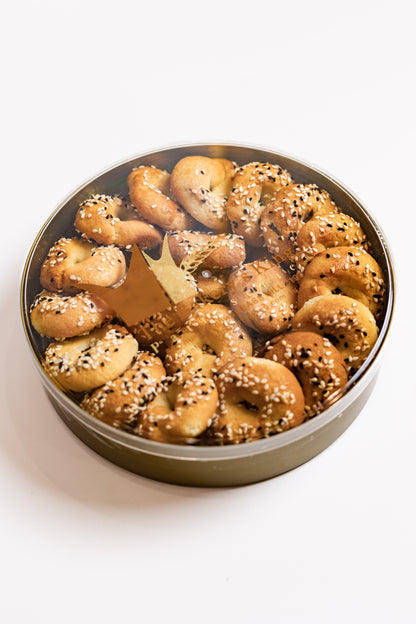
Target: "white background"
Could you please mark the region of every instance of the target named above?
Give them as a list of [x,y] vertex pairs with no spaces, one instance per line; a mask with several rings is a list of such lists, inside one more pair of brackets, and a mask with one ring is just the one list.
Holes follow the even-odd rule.
[[[416,509],[415,504],[414,244],[415,96],[415,13],[412,0],[256,2],[137,2],[25,0],[3,5],[1,45],[2,72],[1,121],[2,250],[0,476],[0,520],[1,622],[9,623],[138,622],[271,622],[286,623],[415,622]],[[247,487],[223,489],[186,488],[154,482],[119,469],[87,449],[60,421],[45,397],[24,340],[18,312],[18,283],[25,256],[37,231],[58,203],[81,182],[118,161],[142,152],[181,142],[247,142],[292,154],[328,171],[357,193],[385,231],[393,249],[399,290],[395,316],[376,389],[359,418],[337,442],[309,463],[281,477]]]

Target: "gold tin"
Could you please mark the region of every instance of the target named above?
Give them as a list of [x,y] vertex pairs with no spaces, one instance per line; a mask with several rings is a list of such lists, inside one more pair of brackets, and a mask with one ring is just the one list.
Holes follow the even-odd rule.
[[[58,414],[79,439],[102,456],[121,467],[144,476],[166,482],[194,486],[235,486],[256,482],[279,475],[308,461],[326,448],[341,435],[359,414],[373,390],[380,364],[380,357],[391,323],[395,292],[393,268],[390,252],[384,235],[374,219],[356,196],[338,181],[318,168],[287,155],[255,147],[229,144],[196,144],[168,148],[140,155],[116,165],[94,177],[77,189],[58,206],[39,232],[28,254],[22,276],[20,301],[23,326],[34,361],[47,395]],[[142,164],[151,165],[170,171],[178,160],[189,155],[199,155],[227,158],[241,165],[252,161],[265,161],[279,164],[290,172],[295,181],[301,183],[314,183],[328,191],[342,210],[360,222],[372,246],[373,254],[385,273],[387,301],[378,339],[365,363],[349,381],[340,398],[319,415],[296,428],[265,439],[238,445],[216,446],[191,446],[160,443],[138,437],[106,425],[85,412],[53,383],[44,372],[41,363],[45,342],[31,327],[29,315],[30,306],[39,289],[39,273],[42,262],[52,244],[63,235],[76,235],[73,224],[79,204],[93,194],[127,194],[126,178],[131,169]]]

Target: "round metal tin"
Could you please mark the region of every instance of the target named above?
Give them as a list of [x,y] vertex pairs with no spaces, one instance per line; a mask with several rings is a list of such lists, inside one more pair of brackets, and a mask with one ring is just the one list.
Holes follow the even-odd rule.
[[[392,261],[385,237],[377,223],[357,197],[337,180],[315,167],[285,154],[249,146],[226,144],[199,144],[167,148],[137,156],[116,165],[94,177],[78,188],[60,204],[40,230],[28,254],[21,281],[21,313],[25,334],[45,390],[56,411],[69,428],[86,444],[108,460],[128,470],[153,479],[178,484],[196,486],[231,486],[247,484],[273,477],[297,467],[317,455],[341,435],[359,414],[374,387],[380,364],[380,356],[391,323],[395,291]],[[297,183],[314,183],[328,191],[342,210],[360,222],[372,246],[373,254],[385,273],[387,301],[378,339],[365,363],[350,380],[338,400],[313,419],[296,428],[262,440],[237,445],[217,446],[192,446],[160,443],[138,437],[106,425],[85,412],[47,377],[41,363],[46,342],[31,327],[29,312],[31,303],[40,289],[39,282],[40,267],[49,249],[58,238],[76,234],[73,224],[78,205],[93,194],[128,194],[126,179],[131,169],[143,164],[151,165],[170,171],[178,160],[189,155],[229,158],[240,165],[255,161],[265,161],[279,164],[288,170]]]

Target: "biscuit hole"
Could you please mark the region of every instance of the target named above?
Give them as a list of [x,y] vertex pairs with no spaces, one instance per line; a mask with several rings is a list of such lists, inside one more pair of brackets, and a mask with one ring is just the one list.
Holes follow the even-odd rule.
[[213,355],[217,355],[215,350],[209,345],[208,344],[204,344],[203,346],[202,344],[202,352],[205,354]]
[[249,402],[249,401],[244,400],[239,402],[239,405],[243,407],[243,408],[252,412],[259,413],[259,411],[260,411],[258,406],[254,404]]
[[329,333],[324,333],[323,336],[329,340],[335,347],[340,344],[340,343],[339,339],[335,336]]

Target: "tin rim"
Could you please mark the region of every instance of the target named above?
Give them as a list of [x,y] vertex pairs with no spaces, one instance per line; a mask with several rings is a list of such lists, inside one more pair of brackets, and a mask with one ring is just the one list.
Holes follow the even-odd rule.
[[[205,462],[227,460],[249,456],[254,456],[279,449],[313,435],[332,420],[340,417],[364,386],[365,379],[376,366],[392,322],[395,300],[396,285],[392,258],[386,236],[371,213],[358,196],[331,174],[311,163],[284,152],[278,152],[266,146],[228,142],[224,143],[217,143],[192,143],[167,145],[159,149],[137,154],[121,160],[102,170],[79,185],[62,200],[41,227],[27,254],[20,281],[20,317],[29,348],[44,386],[51,394],[56,396],[66,410],[92,432],[114,443],[139,453],[166,458],[200,461]],[[29,330],[30,323],[25,298],[29,266],[34,253],[45,231],[53,219],[72,198],[97,179],[124,165],[137,160],[162,154],[176,150],[216,150],[225,150],[230,149],[253,150],[279,158],[287,159],[299,166],[309,168],[315,173],[327,179],[359,206],[378,238],[386,264],[386,272],[387,298],[383,322],[376,342],[367,358],[341,391],[341,396],[331,405],[315,417],[297,427],[263,439],[232,445],[204,446],[155,442],[115,428],[100,421],[86,412],[50,380],[44,371],[33,345]]]

